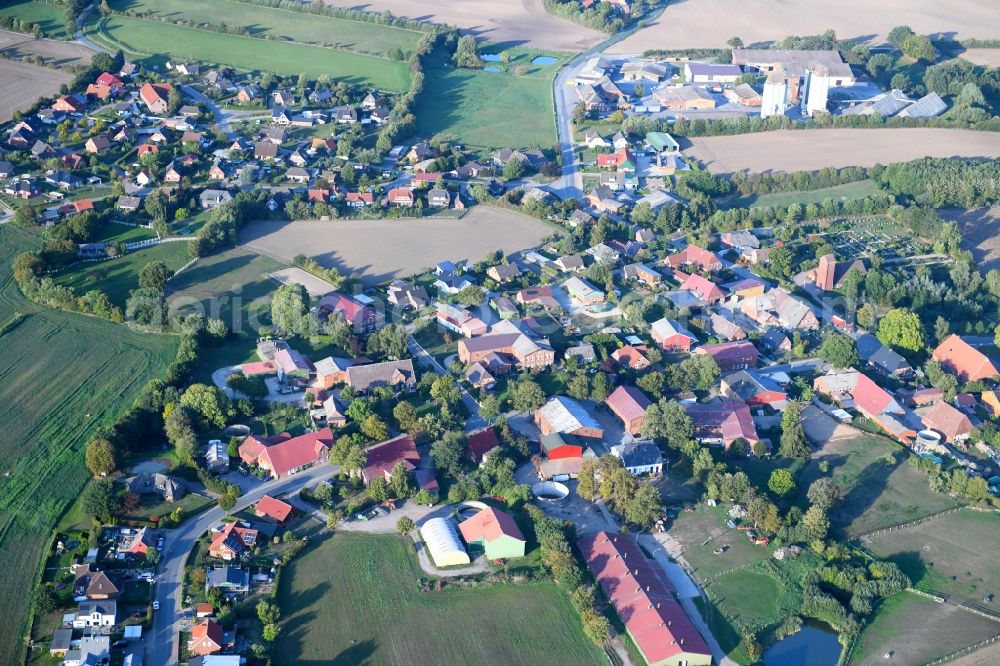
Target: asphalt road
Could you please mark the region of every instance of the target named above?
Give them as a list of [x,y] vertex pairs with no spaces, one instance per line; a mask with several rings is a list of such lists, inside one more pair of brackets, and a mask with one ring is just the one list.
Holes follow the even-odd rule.
[[[182,613],[181,583],[185,564],[192,549],[201,535],[219,524],[227,514],[216,506],[173,529],[165,531],[165,539],[154,598],[160,605],[160,610],[155,612],[152,630],[145,637],[146,650],[145,655],[146,663],[156,666],[176,665],[179,660],[179,636]],[[265,482],[239,499],[231,514],[253,505],[266,494],[274,496],[298,492],[303,487],[312,485],[337,473],[340,468],[328,463],[323,463],[288,477]]]
[[[487,426],[486,422],[480,415],[479,410],[480,406],[478,402],[466,389],[462,384],[456,382],[462,393],[462,400],[471,415],[466,422],[466,430],[471,431]],[[414,339],[411,334],[407,342],[408,349],[421,365],[431,367],[436,374],[443,376],[448,374],[447,370]]]

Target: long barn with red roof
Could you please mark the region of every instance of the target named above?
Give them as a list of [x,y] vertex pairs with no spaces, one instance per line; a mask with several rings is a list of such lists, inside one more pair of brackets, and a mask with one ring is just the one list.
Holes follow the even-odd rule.
[[618,533],[602,531],[579,539],[578,544],[590,570],[623,621],[627,631],[650,666],[710,666],[713,662],[713,656],[705,640],[699,633],[675,597],[673,586],[661,571],[648,560],[632,538]]

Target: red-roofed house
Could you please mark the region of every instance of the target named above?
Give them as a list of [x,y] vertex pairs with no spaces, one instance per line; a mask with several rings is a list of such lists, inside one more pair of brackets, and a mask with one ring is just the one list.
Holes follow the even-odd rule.
[[917,411],[921,418],[924,426],[939,433],[949,442],[959,441],[968,438],[973,429],[973,424],[967,415],[946,402],[939,402],[931,406]]
[[939,362],[945,369],[959,377],[963,381],[972,381],[996,377],[1000,372],[995,365],[986,355],[974,348],[954,333],[941,343],[933,352],[933,358]]
[[77,113],[83,111],[86,107],[86,101],[75,95],[68,95],[57,99],[51,106],[52,110],[70,113]]
[[855,370],[827,374],[816,378],[813,385],[813,390],[837,400],[846,407],[853,407],[864,416],[878,425],[890,435],[908,444],[915,438],[918,426],[913,413],[905,409],[896,399],[867,376]]
[[376,330],[384,323],[384,319],[373,307],[362,303],[349,296],[335,292],[331,292],[322,297],[318,304],[319,309],[328,316],[333,313],[340,313],[350,325],[359,333],[370,333]]
[[748,341],[733,341],[721,343],[704,345],[696,349],[695,353],[707,354],[715,359],[723,373],[728,373],[739,370],[744,370],[757,367],[758,353],[754,345]]
[[256,504],[255,510],[257,517],[268,517],[278,523],[283,523],[291,514],[293,508],[290,504],[266,495]]
[[694,245],[689,245],[681,251],[667,257],[665,261],[671,268],[678,269],[684,267],[693,266],[700,270],[709,272],[721,269],[722,264],[718,257],[712,252]]
[[636,162],[635,158],[627,148],[623,148],[613,153],[598,154],[597,164],[600,168],[617,169],[621,169],[625,171],[634,171],[636,167]]
[[649,360],[645,355],[642,350],[631,345],[626,345],[612,352],[611,358],[621,366],[631,370],[640,371],[648,368],[651,364]]
[[634,540],[626,535],[602,531],[579,539],[578,545],[591,572],[624,623],[627,631],[648,664],[652,666],[710,666],[713,662],[713,656],[704,639],[699,633],[675,597],[673,586],[656,565],[651,564]]
[[215,654],[221,652],[223,645],[223,627],[212,619],[206,619],[201,622],[193,626],[191,632],[191,638],[188,646],[189,652],[197,656],[202,656]]
[[500,442],[493,427],[489,427],[469,435],[467,439],[467,445],[466,456],[476,464],[482,463],[491,452],[501,446]]
[[125,551],[129,554],[144,557],[153,546],[154,548],[156,540],[152,530],[147,527],[142,527],[136,531],[132,537]]
[[678,321],[664,318],[651,323],[651,334],[656,343],[663,349],[667,351],[689,351],[692,344],[697,342],[697,338]]
[[241,558],[246,554],[256,545],[258,531],[239,522],[229,522],[217,531],[213,532],[213,536],[209,549],[209,556],[229,561]]
[[239,447],[240,457],[246,464],[255,464],[270,472],[271,476],[277,479],[326,459],[334,441],[331,428],[325,428],[316,432],[311,432],[294,438],[287,432],[270,438],[260,439],[253,435],[248,436]]
[[411,207],[415,204],[415,196],[413,191],[411,188],[401,187],[390,189],[387,195],[387,199],[388,203],[398,206]]
[[652,401],[638,388],[631,386],[618,386],[606,400],[607,406],[623,423],[627,432],[634,436],[640,434],[645,414]]
[[123,82],[116,76],[107,72],[104,72],[96,78],[94,86],[103,87],[107,87],[116,90],[123,88]]
[[417,469],[420,459],[413,438],[406,433],[381,443],[365,448],[366,461],[361,473],[362,480],[366,486],[376,478],[382,477],[388,481],[391,477],[392,471],[397,463],[402,463],[409,473]]
[[751,445],[758,440],[758,435],[748,406],[744,402],[730,399],[720,399],[706,404],[698,403],[684,404],[684,410],[691,419],[694,427],[694,435],[697,440],[707,444],[721,445],[727,449],[736,439],[742,439]]
[[156,114],[165,114],[169,108],[168,97],[173,88],[170,83],[163,83],[151,84],[147,83],[141,87],[139,93],[141,101],[145,104],[151,113]]
[[486,556],[488,560],[507,559],[517,557],[523,557],[525,553],[526,540],[512,517],[504,512],[487,506],[476,514],[461,522],[458,526],[464,540],[470,544],[477,544],[484,547]]
[[687,291],[692,291],[698,294],[701,299],[710,304],[720,301],[725,297],[725,293],[718,285],[697,273],[693,273],[686,278],[680,287],[680,290]]

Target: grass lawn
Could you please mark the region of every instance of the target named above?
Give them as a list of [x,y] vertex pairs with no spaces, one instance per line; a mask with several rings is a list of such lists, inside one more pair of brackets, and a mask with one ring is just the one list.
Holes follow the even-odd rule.
[[[769,546],[758,546],[751,543],[744,532],[727,527],[727,506],[710,507],[700,502],[693,512],[681,511],[670,528],[670,534],[683,545],[683,555],[700,581],[704,583],[714,578],[724,571],[771,558],[773,548]],[[714,555],[714,550],[725,546],[725,552],[720,555]]]
[[292,562],[280,579],[279,600],[283,613],[283,629],[272,653],[276,664],[414,664],[540,665],[551,664],[605,664],[607,658],[583,634],[579,620],[567,596],[550,583],[501,585],[485,588],[421,592],[416,581],[424,576],[416,563],[413,546],[397,536],[338,533],[311,547]]
[[[455,68],[451,62],[429,62],[426,72],[425,93],[418,98],[416,111],[418,133],[428,137],[438,133],[453,135],[461,143],[484,148],[535,148],[552,146],[556,141],[552,92],[552,79],[556,70],[555,66],[534,67],[526,64],[535,56],[549,54],[511,48],[514,58],[507,71],[495,72]],[[510,71],[520,65],[526,65],[526,71],[522,76]],[[501,63],[487,63],[497,66]]]
[[0,467],[5,473],[0,479],[0,570],[5,572],[0,590],[0,608],[8,619],[8,627],[0,636],[0,663],[21,663],[27,632],[28,610],[39,562],[47,555],[50,536],[62,513],[78,496],[88,477],[82,454],[88,440],[98,428],[112,424],[133,402],[142,387],[151,379],[162,375],[176,353],[178,338],[137,332],[98,319],[41,308],[23,298],[8,269],[15,254],[40,246],[37,238],[6,225],[0,228],[0,320],[7,321],[16,311],[28,315],[18,326],[2,336],[3,356],[0,373],[6,380],[0,385],[0,401],[4,406],[0,424],[4,437],[0,446]]
[[87,36],[99,44],[112,49],[122,49],[130,59],[142,65],[163,67],[169,58],[186,58],[253,71],[269,71],[284,75],[297,75],[303,72],[312,79],[326,74],[339,81],[391,91],[403,91],[409,87],[409,71],[406,63],[379,57],[362,55],[340,50],[281,41],[234,36],[153,21],[116,16],[103,19],[95,12],[87,28]]
[[763,626],[773,621],[778,612],[778,604],[782,591],[781,583],[774,577],[766,573],[749,570],[742,570],[723,575],[713,581],[711,588],[712,598],[721,606],[740,610],[732,620],[752,626]]
[[850,201],[860,199],[874,194],[880,191],[876,184],[869,180],[863,180],[832,187],[804,191],[782,192],[769,194],[737,196],[728,197],[719,202],[722,209],[762,207],[786,207],[791,204],[796,203],[804,205],[811,203],[819,203],[828,198],[838,201]]
[[55,39],[68,39],[68,35],[65,29],[65,8],[61,5],[51,2],[41,2],[34,0],[7,0],[0,9],[0,16],[12,16],[38,25],[42,31],[44,37]]
[[99,226],[92,242],[125,243],[155,238],[157,234],[150,229],[143,227],[134,227],[127,225],[109,222]]
[[741,637],[738,631],[716,606],[711,600],[707,602],[700,596],[692,599],[708,625],[713,636],[729,658],[742,666],[754,663],[745,649],[741,645]]
[[114,304],[124,308],[129,292],[138,287],[138,276],[143,267],[154,261],[164,261],[171,270],[179,269],[190,260],[187,243],[179,242],[168,242],[131,252],[120,257],[99,262],[80,263],[59,274],[56,278],[57,283],[72,288],[79,296],[92,289],[98,288],[105,292]]
[[269,273],[285,268],[287,264],[242,248],[231,248],[201,259],[168,283],[169,299],[172,307],[179,308],[183,305],[181,312],[203,312],[206,317],[223,319],[233,332],[247,329],[247,323],[269,315],[269,296],[279,285],[268,277]]
[[[845,536],[852,537],[878,529],[906,522],[956,506],[957,502],[946,495],[931,492],[926,475],[911,466],[906,460],[908,454],[897,445],[879,436],[863,435],[858,437],[828,442],[812,454],[808,463],[796,479],[800,492],[799,500],[804,506],[805,498],[804,494],[812,482],[824,474],[821,469],[824,464],[832,478],[845,490],[845,501],[829,514],[833,528]],[[890,464],[881,458],[892,453],[895,461]]]
[[249,36],[266,37],[308,44],[323,45],[355,52],[383,55],[398,47],[408,54],[414,51],[424,32],[360,21],[330,17],[261,6],[232,0],[214,0],[210,4],[199,0],[113,0],[110,4],[115,11],[131,11],[155,17],[183,18],[198,23],[217,24],[221,22],[231,26],[244,26]]
[[940,604],[904,590],[883,602],[872,619],[862,632],[848,664],[884,664],[883,654],[893,651],[892,663],[905,664],[925,663],[950,654],[1000,633],[1000,627],[997,623],[949,604]]
[[867,540],[868,549],[876,556],[894,561],[904,570],[918,589],[947,596],[958,602],[969,602],[989,608],[983,601],[985,595],[1000,595],[1000,562],[996,555],[1000,550],[1000,515],[969,510],[938,516],[918,525],[874,536]]

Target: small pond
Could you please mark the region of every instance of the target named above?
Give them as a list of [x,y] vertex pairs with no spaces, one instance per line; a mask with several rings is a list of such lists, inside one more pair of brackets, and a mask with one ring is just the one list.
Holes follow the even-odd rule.
[[492,72],[500,72],[502,71],[500,67],[492,66],[487,66],[483,68],[483,71]]
[[763,659],[764,666],[800,666],[806,664],[810,666],[836,666],[842,649],[836,633],[826,624],[815,622],[808,622],[803,624],[799,632],[787,637],[771,646],[764,652]]
[[497,54],[481,54],[481,59],[486,62],[501,62],[501,56]]
[[532,64],[537,65],[549,65],[554,64],[559,61],[557,58],[548,56],[538,56],[531,61]]

